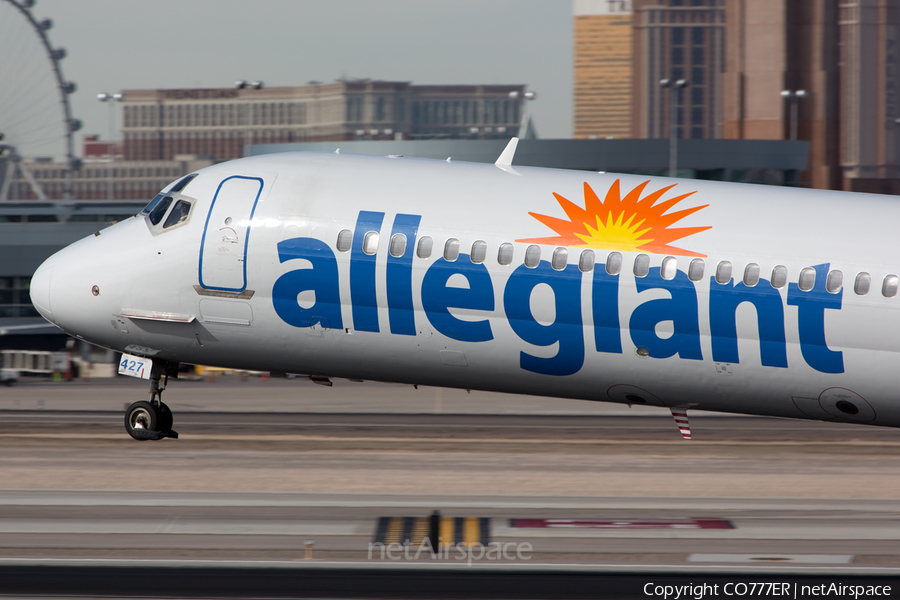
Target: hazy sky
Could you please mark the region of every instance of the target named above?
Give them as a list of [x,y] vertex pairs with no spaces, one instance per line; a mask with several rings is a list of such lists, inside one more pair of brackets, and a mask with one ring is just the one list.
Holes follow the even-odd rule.
[[[121,0],[38,0],[32,12],[38,18],[50,17],[55,24],[49,33],[52,45],[65,47],[69,56],[62,62],[65,78],[77,82],[78,90],[72,97],[73,113],[86,124],[81,133],[108,134],[107,107],[96,100],[96,93],[138,88],[224,87],[238,79],[261,80],[270,86],[303,84],[313,79],[326,82],[345,77],[411,81],[418,84],[495,83],[525,83],[539,95],[530,105],[540,137],[570,137],[572,112],[572,0]],[[0,38],[0,74],[11,69],[10,55],[34,54],[27,39],[6,34],[6,50]],[[0,34],[25,20],[0,0]],[[10,112],[0,88],[0,114]],[[37,65],[27,70],[41,77],[50,77]]]

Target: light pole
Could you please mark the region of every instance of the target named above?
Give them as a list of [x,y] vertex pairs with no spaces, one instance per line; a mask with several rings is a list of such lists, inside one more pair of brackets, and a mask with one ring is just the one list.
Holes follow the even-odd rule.
[[799,99],[807,97],[807,91],[802,89],[800,90],[784,90],[780,93],[783,98],[791,101],[790,114],[790,140],[794,141],[797,140],[798,134],[798,103]]
[[669,124],[670,124],[669,147],[669,177],[677,177],[677,137],[678,133],[677,126],[677,94],[678,90],[686,88],[689,84],[688,80],[664,78],[660,80],[660,87],[669,89],[670,111]]
[[[246,105],[247,109],[247,125],[245,131],[245,151],[252,143],[253,135],[252,131],[253,121],[253,103],[248,101]],[[249,82],[245,80],[239,80],[235,82],[235,88],[239,90],[244,89],[248,89],[259,90],[265,86],[262,81],[257,81]]]
[[122,93],[111,94],[107,93],[101,93],[97,95],[97,99],[108,104],[109,111],[108,144],[108,160],[106,169],[107,181],[107,200],[114,200],[114,186],[112,174],[113,151],[114,147],[113,137],[115,130],[115,111],[114,102],[120,102],[125,98]]
[[509,93],[509,99],[518,100],[521,96],[525,101],[523,104],[523,111],[518,130],[517,136],[521,139],[525,139],[530,129],[534,130],[531,126],[531,120],[528,101],[536,100],[537,96],[536,92],[530,91],[525,92],[513,91]]

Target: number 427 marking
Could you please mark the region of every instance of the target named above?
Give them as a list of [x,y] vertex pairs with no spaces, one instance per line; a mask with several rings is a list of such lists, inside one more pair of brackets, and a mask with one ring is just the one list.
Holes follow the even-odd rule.
[[149,379],[150,373],[151,361],[148,359],[124,353],[118,367],[118,374],[144,379]]

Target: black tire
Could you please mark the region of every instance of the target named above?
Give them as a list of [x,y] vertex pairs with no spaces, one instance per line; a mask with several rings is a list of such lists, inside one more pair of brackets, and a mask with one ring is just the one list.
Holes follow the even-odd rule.
[[165,403],[160,402],[158,412],[158,424],[157,422],[158,431],[163,432],[167,432],[171,431],[174,421],[173,413]]
[[135,430],[141,429],[151,431],[158,431],[158,426],[159,416],[155,407],[147,401],[139,401],[130,405],[126,411],[125,416],[125,427],[126,431],[132,438],[143,441],[145,438],[135,434]]

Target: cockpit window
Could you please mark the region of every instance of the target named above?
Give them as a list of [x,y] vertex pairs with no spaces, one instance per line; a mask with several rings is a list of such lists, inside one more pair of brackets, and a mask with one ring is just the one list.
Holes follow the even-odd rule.
[[171,196],[166,196],[155,203],[154,207],[149,212],[149,220],[154,225],[158,225],[162,219],[173,200]]
[[169,191],[169,193],[178,193],[183,191],[187,186],[198,174],[192,174],[183,178],[176,183]]
[[182,200],[178,200],[166,219],[162,229],[165,229],[185,221],[186,221],[191,208],[191,203]]
[[140,213],[145,215],[150,213],[156,206],[164,197],[164,194],[159,194],[145,206]]

